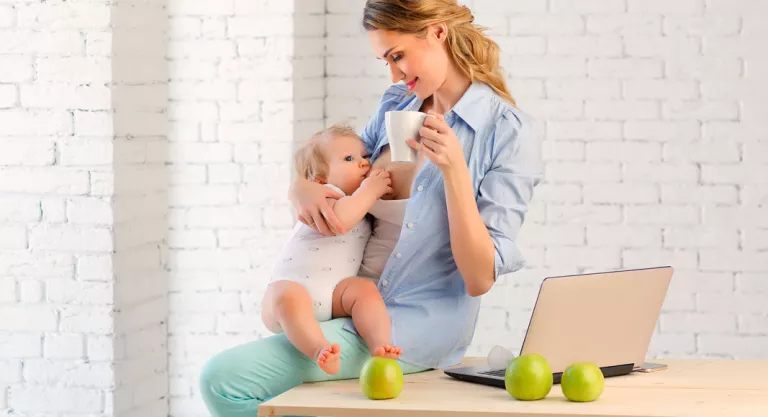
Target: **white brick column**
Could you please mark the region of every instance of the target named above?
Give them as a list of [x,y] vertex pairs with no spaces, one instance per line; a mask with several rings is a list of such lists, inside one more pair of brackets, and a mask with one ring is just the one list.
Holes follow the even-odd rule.
[[323,90],[324,1],[169,0],[169,56],[170,74],[169,97],[169,244],[170,298],[169,327],[170,415],[187,417],[208,415],[199,395],[198,378],[204,361],[223,349],[269,335],[260,320],[260,301],[269,278],[270,263],[293,224],[292,210],[286,198],[291,172],[291,155],[294,139],[302,139],[323,125]]
[[167,283],[161,256],[165,243],[165,119],[167,71],[164,1],[119,1],[0,2],[0,11],[0,414],[48,416],[163,416],[167,414],[167,352],[165,322],[167,306]]
[[166,245],[168,196],[168,176],[166,165],[168,150],[167,135],[168,65],[166,60],[168,23],[166,10],[167,0],[117,0],[112,7],[112,38],[113,168],[114,191],[113,200],[115,253],[113,257],[114,290],[114,363],[115,369],[113,411],[114,416],[163,417],[168,415],[168,354],[167,341],[168,275],[165,268],[167,249]]
[[111,203],[112,175],[111,121],[110,8],[108,3],[90,2],[49,3],[17,2],[0,6],[0,150],[0,282],[3,289],[0,314],[0,413],[49,414],[60,413],[101,415],[109,412],[106,406],[113,382],[112,337],[113,277],[109,264],[114,247]]

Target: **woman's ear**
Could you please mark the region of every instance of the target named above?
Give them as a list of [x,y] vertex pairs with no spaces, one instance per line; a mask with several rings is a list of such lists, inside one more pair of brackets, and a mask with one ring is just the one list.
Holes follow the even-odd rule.
[[431,34],[430,38],[431,37],[439,43],[443,43],[447,38],[448,30],[447,25],[443,22],[433,24],[430,30]]

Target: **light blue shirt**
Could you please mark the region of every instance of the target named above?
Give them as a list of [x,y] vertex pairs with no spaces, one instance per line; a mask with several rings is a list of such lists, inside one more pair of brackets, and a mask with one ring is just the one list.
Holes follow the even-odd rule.
[[[377,284],[392,320],[392,342],[403,349],[402,361],[422,367],[441,368],[459,363],[472,340],[482,297],[470,297],[452,254],[443,175],[439,168],[429,162],[416,174],[399,239]],[[525,261],[515,243],[535,187],[542,177],[542,165],[532,123],[522,112],[500,97],[487,84],[474,82],[445,117],[461,144],[470,173],[479,211],[493,241],[495,249],[495,277],[521,269]],[[423,102],[415,96],[407,94],[405,86],[398,84],[387,89],[376,112],[361,135],[374,162],[388,142],[385,130],[384,113],[391,110],[419,110]],[[350,321],[345,324],[345,329],[354,332],[354,327]]]

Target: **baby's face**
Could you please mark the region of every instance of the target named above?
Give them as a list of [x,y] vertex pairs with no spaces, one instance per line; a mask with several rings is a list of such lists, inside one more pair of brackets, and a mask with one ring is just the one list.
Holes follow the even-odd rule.
[[329,170],[327,182],[340,188],[348,195],[352,194],[360,185],[370,170],[370,160],[363,143],[359,138],[343,136],[331,139],[325,145],[325,152]]

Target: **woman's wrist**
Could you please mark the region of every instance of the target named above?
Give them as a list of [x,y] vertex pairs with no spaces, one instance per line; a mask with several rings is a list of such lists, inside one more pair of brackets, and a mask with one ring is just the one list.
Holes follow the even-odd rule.
[[455,165],[446,167],[441,170],[446,184],[453,183],[464,180],[470,177],[468,168],[466,164],[459,164]]
[[444,186],[447,198],[446,203],[450,206],[449,210],[454,212],[461,213],[460,218],[464,221],[468,219],[466,216],[476,216],[478,212],[476,205],[475,196],[472,185],[472,179],[468,167],[464,164],[443,170]]
[[297,176],[294,180],[289,187],[288,193],[288,197],[295,207],[297,203],[297,199],[301,193],[302,188],[308,180],[303,177]]

